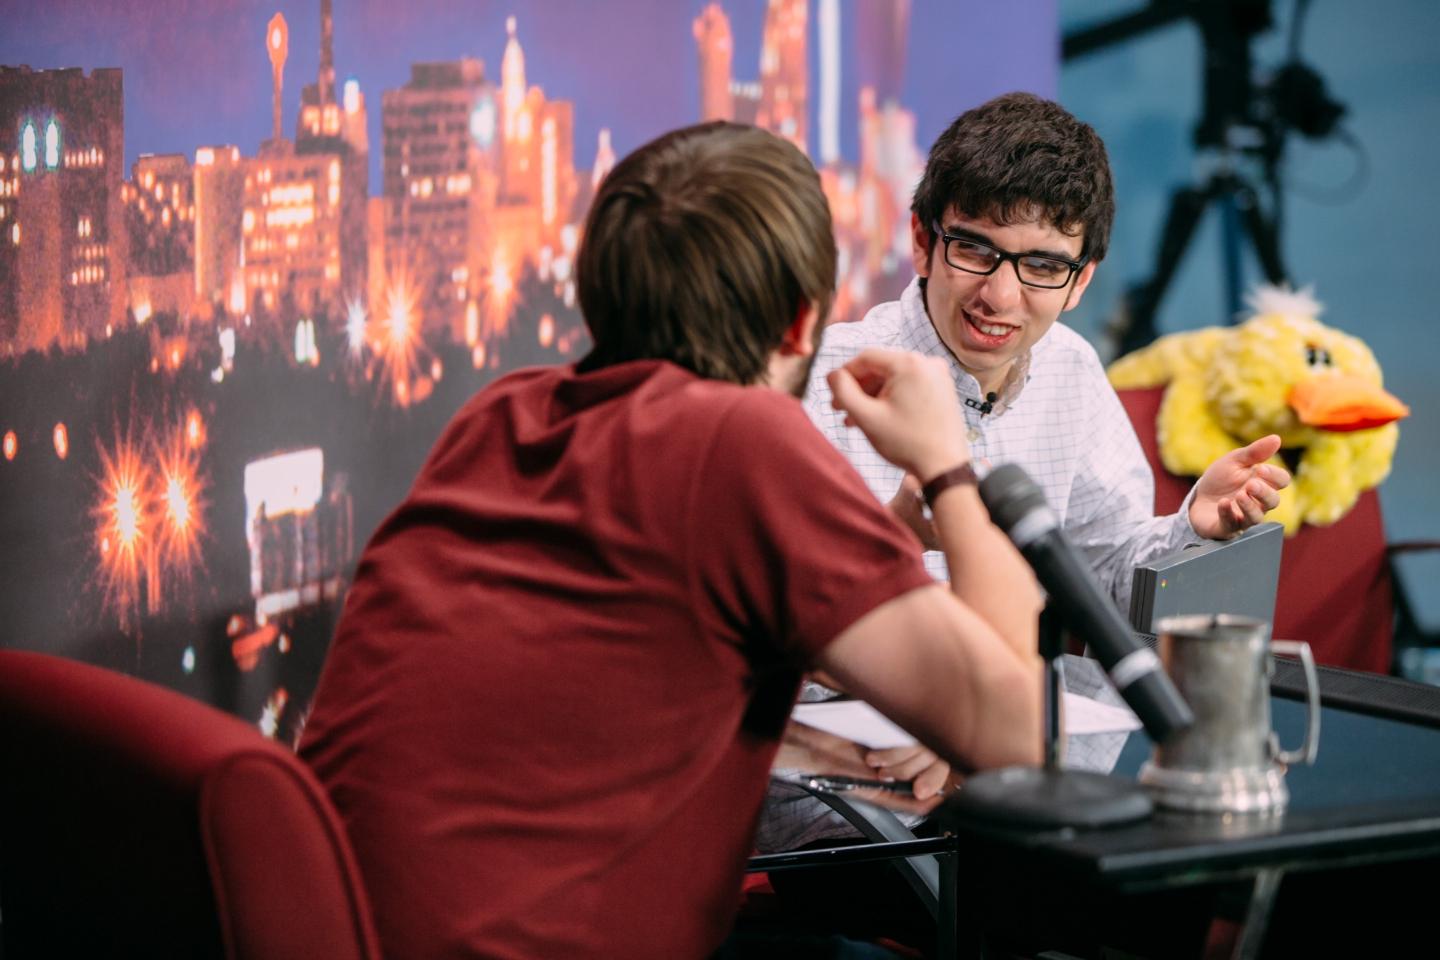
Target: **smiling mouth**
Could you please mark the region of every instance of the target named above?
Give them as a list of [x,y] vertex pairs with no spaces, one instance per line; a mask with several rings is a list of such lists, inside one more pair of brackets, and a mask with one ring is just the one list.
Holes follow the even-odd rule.
[[967,323],[974,332],[978,333],[983,341],[998,343],[1006,340],[1019,329],[1018,327],[981,321],[967,311],[963,314]]

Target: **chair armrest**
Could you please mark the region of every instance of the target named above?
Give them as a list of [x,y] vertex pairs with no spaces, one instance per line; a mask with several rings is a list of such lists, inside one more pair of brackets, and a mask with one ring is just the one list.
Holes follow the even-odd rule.
[[1412,648],[1432,648],[1440,645],[1440,632],[1424,629],[1419,614],[1407,588],[1409,578],[1402,575],[1402,558],[1440,550],[1440,540],[1411,540],[1386,543],[1386,560],[1392,590],[1395,616],[1394,625],[1394,658],[1393,671],[1417,679],[1421,677],[1405,667],[1406,650]]
[[1392,557],[1403,554],[1424,552],[1434,550],[1440,550],[1440,540],[1414,540],[1412,541],[1400,541],[1388,543],[1386,547],[1387,556]]
[[[917,839],[892,811],[860,799],[811,787],[790,779],[784,779],[785,785],[797,787],[824,803],[842,817],[874,846],[912,842]],[[898,854],[893,862],[896,869],[914,891],[931,915],[936,916],[939,909],[940,866],[936,856],[929,854],[901,858]],[[790,854],[788,859],[792,865],[817,865],[830,862],[828,849]]]

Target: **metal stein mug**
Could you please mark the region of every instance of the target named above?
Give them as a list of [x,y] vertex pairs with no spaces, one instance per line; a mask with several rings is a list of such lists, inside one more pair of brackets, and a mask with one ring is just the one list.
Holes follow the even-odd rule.
[[[1178,616],[1160,620],[1156,627],[1160,658],[1173,682],[1194,713],[1194,725],[1156,748],[1152,759],[1143,766],[1139,778],[1160,806],[1195,812],[1279,812],[1289,802],[1283,774],[1288,763],[1313,763],[1317,752],[1320,720],[1318,681],[1312,654],[1307,643],[1269,640],[1270,625],[1264,620],[1223,614]],[[1272,652],[1298,656],[1304,668],[1307,698],[1307,725],[1304,743],[1299,750],[1282,750],[1271,724],[1269,680],[1273,670]]]

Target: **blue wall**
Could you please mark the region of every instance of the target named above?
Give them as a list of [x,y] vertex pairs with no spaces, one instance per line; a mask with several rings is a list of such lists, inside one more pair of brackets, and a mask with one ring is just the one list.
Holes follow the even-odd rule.
[[[1412,407],[1413,415],[1403,423],[1393,472],[1380,491],[1391,539],[1440,539],[1436,489],[1440,467],[1440,250],[1435,237],[1440,210],[1435,174],[1440,139],[1440,5],[1431,0],[1380,0],[1364,4],[1335,0],[1312,3],[1301,34],[1300,57],[1325,77],[1331,96],[1350,107],[1343,124],[1363,146],[1369,173],[1356,184],[1357,155],[1339,142],[1314,143],[1293,136],[1288,144],[1282,252],[1297,284],[1312,285],[1326,309],[1323,320],[1366,340],[1381,362],[1388,388]],[[1126,286],[1149,276],[1171,191],[1198,178],[1191,135],[1201,107],[1201,43],[1198,29],[1185,20],[1063,66],[1059,98],[1073,113],[1095,126],[1109,147],[1117,181],[1119,208],[1111,252],[1071,323],[1097,343]],[[1227,321],[1219,215],[1211,211],[1197,231],[1156,320],[1162,334]],[[1407,563],[1403,571],[1408,590],[1432,625],[1440,620],[1440,556]],[[1073,31],[1140,8],[1136,1],[1064,0],[1061,5],[1061,31]],[[1293,0],[1275,0],[1276,27],[1256,38],[1253,50],[1257,67],[1274,68],[1285,61]],[[1247,248],[1246,285],[1262,276]]]

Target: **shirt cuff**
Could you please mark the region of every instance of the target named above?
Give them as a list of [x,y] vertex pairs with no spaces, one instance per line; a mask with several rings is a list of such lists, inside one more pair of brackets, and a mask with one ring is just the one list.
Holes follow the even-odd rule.
[[1177,547],[1183,547],[1191,544],[1202,543],[1208,540],[1195,530],[1189,516],[1191,506],[1196,496],[1198,484],[1192,486],[1175,514],[1176,521],[1172,530],[1172,537],[1175,541]]

